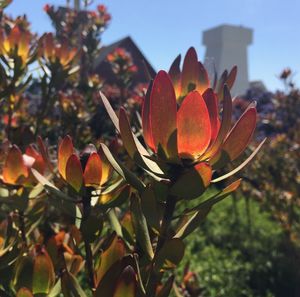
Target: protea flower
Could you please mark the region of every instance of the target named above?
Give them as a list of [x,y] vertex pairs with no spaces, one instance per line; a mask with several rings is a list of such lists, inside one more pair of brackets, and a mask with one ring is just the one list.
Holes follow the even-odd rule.
[[111,174],[111,168],[106,162],[102,162],[100,157],[95,148],[90,146],[86,151],[82,153],[80,158],[76,153],[70,136],[66,136],[61,142],[58,149],[58,170],[63,179],[76,191],[79,192],[83,186],[88,187],[92,187],[97,188],[101,186],[106,183],[109,178]]
[[15,144],[9,150],[7,155],[3,169],[2,178],[3,182],[8,184],[15,185],[20,185],[31,186],[35,183],[35,179],[31,172],[31,168],[33,168],[42,174],[44,173],[46,166],[44,159],[41,153],[36,150],[31,144],[26,149],[23,155],[21,151]]
[[[171,179],[174,184],[172,192],[176,195],[198,197],[212,181],[212,175],[214,170],[239,157],[247,147],[253,135],[256,125],[256,110],[255,103],[250,104],[238,121],[232,127],[232,100],[229,88],[225,82],[222,87],[222,117],[220,118],[218,94],[209,86],[208,74],[202,64],[197,61],[194,49],[190,49],[186,56],[182,72],[181,72],[178,64],[176,78],[171,75],[164,71],[158,72],[148,89],[142,106],[142,129],[145,142],[155,155],[150,157],[148,152],[130,131],[130,126],[124,109],[120,110],[119,119],[113,112],[106,98],[102,95],[102,100],[122,138],[124,145],[131,157],[137,161],[142,167],[158,176],[165,176]],[[227,174],[214,180],[219,181],[232,175],[239,170],[251,160],[262,144],[262,142],[249,158],[241,165]],[[221,81],[228,81],[231,87],[235,78],[236,68],[234,67],[229,76],[226,72],[221,76]],[[176,178],[174,182],[174,169]]]
[[30,44],[32,36],[30,32],[26,30],[21,31],[19,27],[17,25],[12,28],[10,32],[6,35],[2,29],[0,32],[0,50],[1,54],[8,57],[9,58],[14,58],[18,57],[21,59],[22,65],[25,65],[31,57],[30,53],[31,51]]
[[64,68],[68,67],[74,58],[76,54],[77,50],[74,48],[70,49],[66,41],[62,42],[63,43],[58,43],[55,41],[52,33],[46,33],[41,37],[40,41],[39,52],[39,56],[45,59],[46,63],[52,65],[58,63]]

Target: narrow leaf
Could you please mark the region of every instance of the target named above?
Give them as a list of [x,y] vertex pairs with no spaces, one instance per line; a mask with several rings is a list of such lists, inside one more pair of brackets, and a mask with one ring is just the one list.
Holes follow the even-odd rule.
[[119,161],[115,158],[105,144],[101,144],[101,147],[105,155],[112,166],[121,177],[139,191],[143,191],[144,187],[145,187],[143,183],[129,170]]
[[134,230],[135,228],[136,238],[139,244],[150,260],[151,259],[153,258],[154,254],[152,247],[149,233],[146,220],[144,215],[142,211],[140,198],[138,196],[134,195],[133,194],[131,201],[131,210],[133,222]]
[[228,178],[229,177],[235,174],[245,167],[255,156],[259,151],[265,142],[266,141],[266,137],[257,147],[247,159],[237,167],[233,170],[228,173],[213,180],[211,181],[214,183],[216,183]]

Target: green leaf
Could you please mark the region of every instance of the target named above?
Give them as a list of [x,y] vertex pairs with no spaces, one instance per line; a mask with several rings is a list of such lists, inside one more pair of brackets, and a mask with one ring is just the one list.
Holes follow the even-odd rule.
[[42,250],[39,254],[35,256],[34,263],[33,273],[32,290],[34,294],[48,294],[53,286],[55,281],[55,277],[54,268],[50,257],[47,252]]
[[184,244],[182,240],[178,238],[174,238],[165,242],[165,243],[161,249],[159,250],[154,263],[154,267],[156,271],[160,271],[160,269],[173,269],[179,264],[182,259],[184,255],[185,248]]
[[157,203],[154,191],[152,187],[147,187],[143,193],[142,192],[141,203],[142,210],[144,214],[148,225],[152,227],[157,231],[159,230],[160,226],[160,212],[159,207]]
[[47,297],[54,297],[58,296],[61,292],[61,280],[59,279],[49,293]]
[[137,196],[133,194],[131,201],[131,208],[133,224],[136,235],[136,237],[137,241],[150,260],[153,258],[154,254],[152,247],[146,219],[142,211],[141,203],[141,199]]
[[214,205],[219,202],[225,198],[238,188],[241,182],[241,178],[228,186],[220,192],[191,209],[185,211],[184,215],[183,215],[180,220],[177,228],[177,232],[174,238],[184,238],[194,231],[201,223],[206,217],[210,211],[213,206]]
[[139,191],[143,191],[145,186],[142,181],[119,161],[114,157],[108,148],[105,144],[101,144],[102,149],[105,155],[112,166],[121,177],[136,189]]
[[[100,96],[105,107],[115,127],[120,134],[119,118],[118,120],[118,118],[111,106],[108,100],[104,95],[104,94],[100,92]],[[133,134],[132,134],[134,141],[135,145],[137,148],[141,156],[151,156],[148,152],[140,142],[137,137]],[[154,161],[148,161],[146,162],[144,158],[143,159],[146,163],[149,169],[155,173],[155,174],[162,175],[164,174],[162,170],[159,167]]]
[[180,176],[176,182],[171,188],[170,191],[171,195],[178,196],[176,197],[187,199],[194,199],[198,197],[203,193],[210,183],[212,175],[212,170],[209,164],[202,162],[189,169]]

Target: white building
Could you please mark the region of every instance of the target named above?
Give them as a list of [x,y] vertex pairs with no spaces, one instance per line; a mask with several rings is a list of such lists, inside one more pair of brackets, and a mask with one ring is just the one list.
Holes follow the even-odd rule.
[[203,43],[206,47],[205,61],[205,65],[211,74],[214,67],[219,77],[225,69],[230,70],[234,65],[238,65],[238,72],[237,79],[232,90],[232,95],[242,95],[249,87],[248,62],[247,47],[252,43],[253,35],[253,30],[251,29],[240,26],[226,25],[222,25],[203,32]]

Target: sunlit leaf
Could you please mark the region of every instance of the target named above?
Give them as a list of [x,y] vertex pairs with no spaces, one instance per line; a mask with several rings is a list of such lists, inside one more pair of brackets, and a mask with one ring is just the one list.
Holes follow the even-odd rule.
[[174,157],[169,153],[175,153],[168,150],[168,143],[171,136],[176,129],[176,116],[177,110],[176,97],[174,89],[172,83],[168,74],[164,71],[159,71],[154,80],[153,85],[151,90],[149,107],[150,109],[149,115],[151,134],[152,132],[153,144],[157,150],[159,143],[168,157]]
[[179,110],[177,115],[178,135],[178,147],[179,155],[183,158],[188,158],[197,156],[202,154],[207,148],[210,142],[211,136],[211,127],[209,115],[208,110],[202,96],[196,91],[193,91],[186,96]]
[[3,181],[6,183],[11,184],[15,184],[19,182],[21,178],[25,178],[28,177],[28,170],[24,163],[22,153],[18,147],[14,145],[9,151],[3,168]]
[[219,114],[218,107],[218,101],[216,96],[214,92],[211,88],[208,88],[202,95],[207,107],[209,113],[211,125],[211,142],[215,140],[217,136],[220,126]]
[[181,90],[181,71],[180,69],[181,55],[178,55],[172,64],[168,72],[169,75],[172,81],[176,95],[176,99],[177,98],[180,96]]
[[198,80],[199,72],[198,59],[197,54],[194,48],[192,46],[187,52],[184,59],[182,71],[182,79],[181,77],[182,83],[182,94],[180,95],[185,95],[196,88]]
[[66,181],[78,192],[79,192],[82,186],[83,182],[83,174],[81,164],[79,159],[76,154],[72,154],[69,158],[66,165]]
[[86,186],[99,186],[101,182],[102,174],[102,163],[99,154],[95,152],[89,156],[86,166],[85,167],[83,178],[84,176],[84,181]]
[[74,149],[71,137],[67,135],[61,142],[59,145],[58,152],[58,170],[64,179],[66,179],[66,168],[67,162],[70,156],[73,154],[74,150]]
[[253,135],[256,125],[256,107],[251,107],[246,110],[237,122],[230,132],[223,145],[222,148],[228,155],[231,161],[235,159],[245,150],[249,143]]

